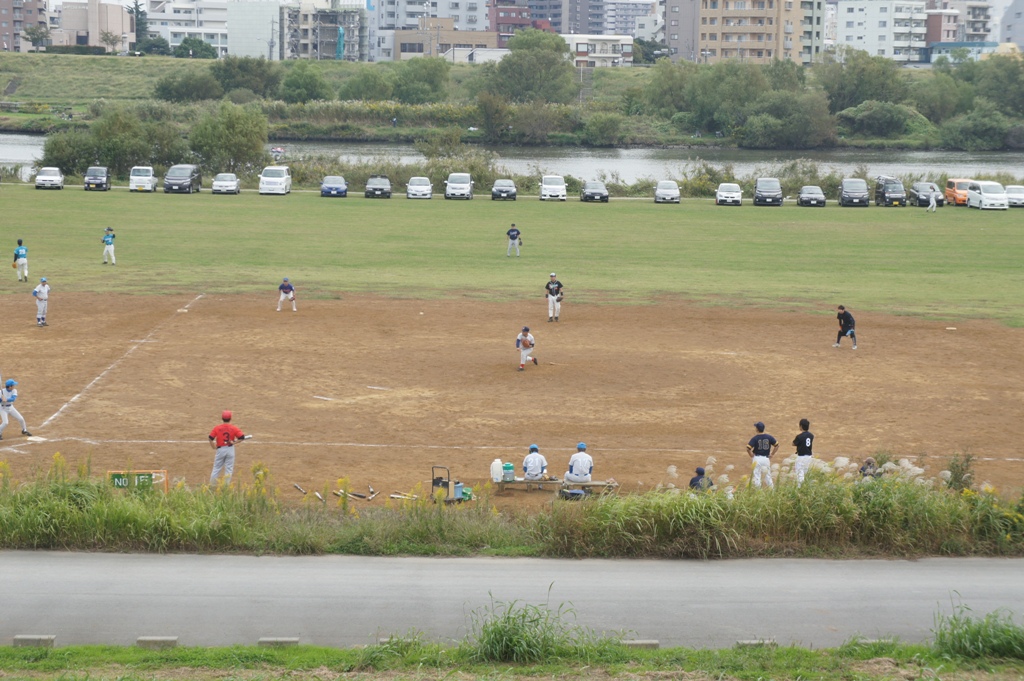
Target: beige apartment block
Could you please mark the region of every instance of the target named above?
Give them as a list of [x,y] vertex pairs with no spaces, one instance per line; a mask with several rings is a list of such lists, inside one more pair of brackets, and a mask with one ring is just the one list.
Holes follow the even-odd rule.
[[777,59],[801,62],[803,49],[800,38],[803,33],[804,15],[800,2],[772,0],[700,0],[700,20],[697,44],[698,48],[697,57],[699,62],[708,63],[733,59],[752,63],[765,64]]

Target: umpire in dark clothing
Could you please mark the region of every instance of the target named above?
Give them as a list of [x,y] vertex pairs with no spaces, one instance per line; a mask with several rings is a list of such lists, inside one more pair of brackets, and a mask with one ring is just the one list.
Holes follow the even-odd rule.
[[838,305],[838,311],[837,318],[839,322],[839,330],[836,342],[833,347],[839,348],[841,339],[845,336],[849,336],[853,342],[852,349],[857,350],[857,343],[855,331],[855,320],[851,313],[842,305]]

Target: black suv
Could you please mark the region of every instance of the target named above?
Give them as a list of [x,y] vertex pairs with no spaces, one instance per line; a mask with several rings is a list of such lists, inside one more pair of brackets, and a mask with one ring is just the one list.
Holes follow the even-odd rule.
[[918,207],[928,207],[931,195],[935,196],[937,206],[942,207],[945,202],[945,196],[936,184],[931,182],[924,181],[913,184],[910,189],[908,201],[914,201]]
[[390,181],[388,177],[383,175],[371,175],[365,186],[364,197],[371,198],[377,197],[390,199],[392,195],[392,190]]
[[110,182],[110,175],[107,167],[99,166],[88,167],[84,177],[84,187],[85,191],[92,190],[109,191],[111,187]]
[[866,180],[858,178],[846,178],[841,181],[839,197],[839,204],[842,208],[851,206],[858,207],[868,207],[869,203],[869,192]]
[[783,202],[783,194],[781,184],[779,180],[775,178],[758,178],[756,181],[753,202],[755,206],[762,205],[771,205],[782,206]]
[[876,206],[898,206],[905,207],[907,204],[907,194],[901,181],[895,178],[887,176],[880,176],[876,178],[874,197]]
[[167,172],[164,179],[163,188],[164,193],[185,193],[189,194],[201,191],[201,173],[198,166],[190,164],[179,164],[171,167]]

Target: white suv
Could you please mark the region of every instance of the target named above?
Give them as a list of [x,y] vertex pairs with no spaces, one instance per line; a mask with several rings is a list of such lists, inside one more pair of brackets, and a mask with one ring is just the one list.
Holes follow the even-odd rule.
[[129,191],[155,192],[156,189],[157,179],[153,168],[149,166],[135,166],[130,170],[129,185]]
[[445,188],[444,199],[453,199],[460,198],[470,200],[473,198],[472,188],[473,182],[469,173],[451,173],[445,183]]
[[259,179],[259,194],[290,194],[292,181],[289,166],[267,166],[261,173]]
[[967,193],[967,206],[982,209],[995,209],[1006,210],[1008,206],[1008,197],[1005,189],[999,182],[971,181],[968,186]]
[[543,176],[540,185],[540,201],[553,200],[566,201],[567,196],[566,191],[566,184],[563,176],[548,175],[550,176]]

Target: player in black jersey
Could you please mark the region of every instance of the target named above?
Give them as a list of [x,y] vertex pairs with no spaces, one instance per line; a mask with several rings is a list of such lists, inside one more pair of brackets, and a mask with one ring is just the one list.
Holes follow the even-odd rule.
[[841,339],[845,336],[849,336],[853,342],[852,349],[857,350],[857,343],[855,329],[855,321],[852,315],[843,305],[839,305],[838,308],[837,318],[840,326],[836,341],[833,347],[839,348]]
[[753,462],[753,467],[751,480],[755,488],[760,488],[762,477],[766,478],[765,483],[769,489],[773,489],[773,483],[770,460],[777,450],[779,445],[778,441],[772,435],[765,433],[765,424],[758,421],[755,425],[757,433],[748,443],[746,447],[747,452]]
[[795,437],[793,444],[796,448],[796,453],[797,457],[794,469],[797,479],[798,486],[800,486],[804,480],[807,471],[810,469],[813,455],[812,448],[814,436],[809,430],[809,420],[805,418],[799,422],[802,432]]
[[564,296],[563,291],[563,285],[556,277],[556,273],[552,272],[550,275],[550,280],[545,287],[545,296],[548,301],[548,309],[549,317],[548,322],[558,322],[560,313],[560,304]]

